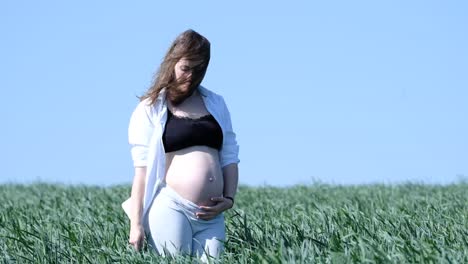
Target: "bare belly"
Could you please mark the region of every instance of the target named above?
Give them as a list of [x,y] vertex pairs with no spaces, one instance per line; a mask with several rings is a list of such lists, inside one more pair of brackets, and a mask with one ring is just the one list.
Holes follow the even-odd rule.
[[213,197],[220,197],[223,193],[224,184],[222,171],[219,160],[218,150],[204,146],[194,146],[182,150],[166,153],[166,171],[165,180],[168,185],[184,198],[193,202],[198,205],[206,205],[210,206],[216,204],[210,200]]

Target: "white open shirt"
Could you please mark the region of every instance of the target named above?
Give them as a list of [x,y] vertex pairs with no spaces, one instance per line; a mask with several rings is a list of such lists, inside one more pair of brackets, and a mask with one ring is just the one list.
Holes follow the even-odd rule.
[[[146,173],[143,203],[142,219],[147,212],[152,201],[158,193],[165,174],[165,153],[162,138],[167,118],[167,106],[166,102],[165,89],[163,89],[153,105],[149,105],[149,99],[142,100],[133,112],[130,121],[128,131],[128,137],[131,148],[131,154],[135,168],[147,166]],[[221,167],[234,163],[239,163],[238,155],[239,151],[235,133],[233,132],[230,114],[223,97],[215,93],[200,85],[198,88],[208,112],[214,117],[221,127],[223,134],[223,140],[222,147],[219,153]],[[130,198],[121,204],[127,215],[130,216]]]

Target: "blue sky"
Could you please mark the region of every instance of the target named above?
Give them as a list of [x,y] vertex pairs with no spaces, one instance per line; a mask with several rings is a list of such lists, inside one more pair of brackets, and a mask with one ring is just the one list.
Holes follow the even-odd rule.
[[180,32],[192,27],[212,42],[212,59],[203,84],[224,96],[229,106],[240,146],[240,183],[252,185],[265,184],[283,186],[318,181],[343,184],[417,182],[448,183],[468,176],[468,10],[467,1],[233,1],[226,3],[219,1],[137,1],[1,1],[0,6],[0,115],[2,122],[0,133],[0,182],[21,182],[42,181],[107,185],[132,182],[133,171],[127,138],[128,121],[140,95],[147,89],[169,45]]

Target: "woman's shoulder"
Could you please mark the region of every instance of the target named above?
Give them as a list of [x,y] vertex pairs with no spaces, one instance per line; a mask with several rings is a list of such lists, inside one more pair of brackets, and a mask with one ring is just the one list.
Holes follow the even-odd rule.
[[136,107],[138,109],[143,109],[146,111],[155,111],[158,107],[156,106],[164,104],[160,98],[155,99],[157,100],[152,100],[152,98],[146,98],[139,101]]
[[157,117],[157,110],[155,106],[157,104],[152,102],[151,98],[146,98],[144,99],[139,101],[136,106],[134,110],[132,115],[136,118],[141,118],[143,117],[153,119],[156,115]]
[[154,105],[153,103],[152,105],[151,98],[146,98],[144,99],[139,101],[138,105],[137,106],[137,107],[148,108],[152,107]]
[[134,113],[141,112],[150,112],[151,104],[149,97],[145,99],[139,101],[134,109]]

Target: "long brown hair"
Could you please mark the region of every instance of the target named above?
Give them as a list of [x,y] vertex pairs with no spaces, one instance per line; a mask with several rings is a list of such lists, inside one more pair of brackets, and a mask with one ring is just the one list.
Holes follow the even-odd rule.
[[169,90],[180,85],[180,81],[176,80],[174,70],[175,65],[181,58],[185,58],[189,60],[200,60],[201,64],[197,66],[192,75],[191,88],[198,87],[202,81],[206,72],[210,58],[210,42],[203,36],[191,29],[189,29],[180,34],[174,41],[167,52],[158,70],[155,75],[154,81],[152,85],[143,96],[139,97],[140,101],[150,98],[150,104],[154,104],[162,89],[165,88]]

